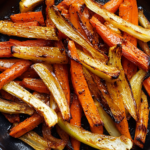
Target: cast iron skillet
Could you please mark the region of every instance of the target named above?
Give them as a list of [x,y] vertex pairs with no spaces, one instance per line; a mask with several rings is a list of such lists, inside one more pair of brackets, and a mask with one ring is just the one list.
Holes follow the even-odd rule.
[[[4,116],[0,113],[0,150],[33,150],[31,147],[19,140],[14,138],[10,137],[8,133],[9,133],[9,129],[11,128],[11,124],[6,120]],[[21,0],[0,0],[0,20],[5,19],[9,19],[9,16],[12,14],[19,13],[19,1]],[[144,8],[144,12],[148,19],[150,20],[150,1],[148,0],[137,0],[138,2],[138,6]],[[150,126],[150,120],[149,123],[148,132],[145,145],[144,150],[150,150],[150,132],[149,134]],[[135,121],[131,119],[129,122],[130,130],[132,137],[134,137]],[[9,38],[8,36],[0,34],[0,41],[7,41]],[[83,125],[85,129],[88,129],[88,124],[85,118],[83,118]],[[90,150],[94,148],[88,147],[82,144],[81,149],[84,150]],[[34,130],[37,132],[40,134],[41,134],[41,125]],[[105,3],[109,0],[98,0]],[[133,148],[136,150],[141,150],[140,148],[136,147]],[[56,4],[57,4],[62,0],[56,0]],[[28,116],[21,116],[21,119],[23,119]],[[40,7],[41,8],[37,8],[37,10],[42,8]],[[10,38],[15,38],[16,37],[12,37]]]

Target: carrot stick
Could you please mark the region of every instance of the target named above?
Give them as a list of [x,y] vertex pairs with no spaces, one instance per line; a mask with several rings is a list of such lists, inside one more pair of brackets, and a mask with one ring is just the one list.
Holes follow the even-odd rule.
[[18,138],[26,133],[30,131],[40,124],[41,123],[42,123],[44,119],[38,114],[36,113],[34,114],[30,117],[25,120],[16,126],[12,128],[10,133],[8,134],[13,137]]
[[144,53],[136,47],[133,44],[126,40],[124,38],[117,34],[112,31],[102,24],[94,17],[92,17],[92,19],[90,21],[93,26],[94,27],[95,27],[98,33],[102,38],[104,41],[105,42],[111,47],[121,43],[122,47],[122,53],[124,57],[125,57],[132,62],[141,68],[146,71],[148,71],[150,62],[148,61],[150,61],[150,57]]
[[143,85],[149,96],[150,96],[150,77],[149,77],[143,81]]
[[124,0],[110,0],[110,1],[104,4],[103,7],[104,8],[109,11],[113,13],[115,13],[118,9],[120,5],[123,1]]
[[11,39],[9,40],[10,44],[12,44],[14,46],[34,46],[41,47],[48,46],[52,46],[52,41],[48,40],[41,40],[43,39],[33,40],[20,41],[12,39]]
[[[127,1],[126,1],[120,5],[119,10],[119,16],[123,19],[129,22],[132,22],[132,11],[133,11],[131,3]],[[129,81],[132,77],[137,71],[137,67],[131,62],[125,58],[123,58],[122,63],[125,73],[127,76],[127,77]],[[135,46],[137,46],[137,39],[130,35],[124,32],[123,34],[123,38],[127,40],[133,44]]]
[[47,87],[41,79],[28,78],[24,78],[21,83],[23,86],[23,87],[33,90],[34,91],[38,91],[36,92],[48,94],[50,93]]
[[0,57],[2,57],[0,58],[9,57],[7,58],[12,57],[11,50],[11,46],[0,46]]
[[34,69],[30,67],[29,69],[20,76],[19,77],[20,79],[29,78],[39,78],[38,74],[36,73]]
[[[73,100],[71,106],[71,110],[70,108],[72,119],[71,118],[70,123],[74,125],[82,127],[81,126],[81,121],[82,113],[82,109],[80,105],[79,101],[76,95],[73,95]],[[71,138],[71,142],[72,146],[74,149],[75,150],[80,150],[80,145],[81,143],[77,140],[73,138]]]
[[48,27],[52,27],[50,26],[54,27],[55,27],[55,26],[50,18],[48,14],[49,14],[48,11],[49,8],[54,5],[54,0],[45,0],[46,8],[46,26]]
[[[70,72],[71,70],[72,83],[75,91],[77,95],[81,105],[84,111],[85,115],[86,116],[89,123],[91,127],[96,126],[102,125],[102,121],[99,114],[97,109],[93,100],[87,84],[83,74],[82,65],[78,63],[73,60],[71,60],[71,67]],[[73,41],[69,41],[68,46],[69,49],[71,53],[71,55],[75,56],[77,59],[78,57],[77,51],[75,45]]]
[[22,60],[20,61],[15,63],[13,66],[6,70],[2,73],[0,75],[0,89],[6,84],[13,80],[19,76],[28,69],[31,64],[31,62],[26,60]]
[[[62,88],[64,92],[66,98],[68,102],[69,107],[70,105],[70,91],[69,80],[68,73],[68,69],[67,65],[57,64],[55,64],[53,65],[55,74],[58,80],[59,81]],[[57,42],[56,41],[55,46],[59,48],[63,48],[63,46],[62,42]]]
[[45,25],[44,20],[44,18],[41,11],[37,12],[29,12],[25,13],[15,14],[10,16],[11,20],[15,23],[18,23],[31,22],[37,21],[38,22],[42,25]]

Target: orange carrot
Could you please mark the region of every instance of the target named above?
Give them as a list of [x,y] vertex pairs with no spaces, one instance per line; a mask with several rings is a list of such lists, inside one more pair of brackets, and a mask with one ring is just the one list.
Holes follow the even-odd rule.
[[104,41],[105,42],[111,47],[117,45],[117,44],[121,44],[122,46],[122,53],[124,57],[125,57],[132,62],[141,68],[146,71],[148,71],[150,62],[150,57],[144,53],[136,47],[133,44],[126,40],[124,38],[117,34],[112,31],[102,24],[94,17],[93,16],[91,20],[90,18],[91,25],[92,23],[93,27],[95,27],[98,33],[102,38]]
[[18,138],[26,133],[30,131],[36,127],[45,120],[40,115],[36,113],[34,114],[30,117],[25,120],[16,126],[12,128],[10,133],[8,134],[13,137]]
[[[72,83],[75,91],[77,95],[81,105],[84,111],[85,115],[86,116],[89,123],[91,127],[96,126],[102,125],[102,121],[99,114],[97,109],[93,100],[87,84],[83,74],[82,65],[73,60],[71,60],[71,67],[70,72],[71,70]],[[68,46],[69,49],[72,56],[78,58],[77,50],[76,49],[75,45],[73,41],[69,41]]]
[[39,78],[38,74],[36,73],[34,69],[30,67],[29,69],[20,76],[19,77],[20,79],[29,78]]
[[[120,5],[119,12],[119,16],[123,19],[129,22],[132,22],[132,11],[133,11],[131,3],[127,1],[126,1]],[[122,63],[125,73],[127,76],[128,80],[130,80],[135,73],[137,72],[137,67],[131,62],[125,58],[123,58]],[[123,38],[127,40],[133,44],[135,46],[137,46],[137,39],[130,35],[124,32],[123,34]]]
[[11,46],[0,46],[0,56],[1,58],[8,57],[12,57],[11,50]]
[[[81,121],[82,113],[82,109],[80,105],[79,101],[76,95],[73,95],[73,101],[72,99],[71,110],[70,108],[72,119],[70,121],[71,124],[81,127]],[[81,143],[77,140],[73,138],[71,138],[71,142],[72,146],[74,149],[75,150],[80,150],[80,145]]]
[[109,11],[113,13],[115,13],[118,9],[120,5],[123,1],[124,0],[110,0],[110,1],[104,4],[103,7],[104,8]]
[[19,76],[29,68],[32,63],[30,61],[24,60],[22,60],[15,63],[15,64],[0,74],[0,89],[6,84],[13,80]]
[[36,40],[32,40],[20,41],[12,39],[9,40],[10,44],[11,44],[15,46],[35,46],[40,47],[44,46],[42,47],[47,46],[52,46],[52,41],[48,40],[42,40],[40,39]]
[[49,14],[48,11],[49,8],[54,5],[54,0],[45,0],[46,8],[46,26],[49,27],[55,27],[55,26],[50,18],[48,14]]
[[28,78],[24,78],[21,83],[23,86],[24,87],[38,92],[41,93],[49,94],[50,93],[47,87],[41,79]]
[[150,77],[149,77],[143,81],[143,85],[149,96],[150,96]]
[[10,16],[11,20],[15,23],[18,23],[31,22],[37,21],[38,22],[42,25],[45,25],[44,20],[44,18],[41,11],[37,12],[29,12],[25,13],[15,14]]
[[63,9],[61,13],[63,16],[69,20],[70,18],[69,11],[67,9]]

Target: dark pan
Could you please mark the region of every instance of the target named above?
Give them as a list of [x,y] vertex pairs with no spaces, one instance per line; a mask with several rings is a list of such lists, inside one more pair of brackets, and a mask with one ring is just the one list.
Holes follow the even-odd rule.
[[[6,120],[4,116],[0,113],[0,150],[33,150],[31,147],[19,140],[14,138],[10,137],[8,133],[9,133],[9,129],[11,128],[11,124]],[[9,19],[9,16],[12,14],[19,13],[19,1],[21,0],[0,0],[0,20],[5,19]],[[150,21],[150,1],[148,0],[137,0],[138,2],[138,6],[143,8],[146,16]],[[150,132],[149,134],[150,126],[150,119],[149,122],[148,132],[145,145],[144,150],[150,150]],[[130,130],[132,137],[134,137],[135,124],[134,120],[131,119],[129,122]],[[9,39],[9,37],[4,35],[0,34],[0,41],[5,41]],[[83,125],[85,129],[88,129],[88,124],[85,118],[83,118]],[[81,148],[83,150],[93,150],[91,149],[93,148],[82,145]],[[41,127],[39,126],[34,130],[40,134],[41,130]],[[56,4],[57,4],[62,0],[56,0]],[[106,2],[109,0],[99,0],[102,2]],[[21,116],[21,119],[23,119],[28,116]],[[139,148],[135,147],[134,149],[136,150],[140,150]],[[42,9],[40,8],[42,7],[38,8],[36,9]],[[14,38],[13,36],[12,38]],[[150,101],[150,98],[149,99]]]

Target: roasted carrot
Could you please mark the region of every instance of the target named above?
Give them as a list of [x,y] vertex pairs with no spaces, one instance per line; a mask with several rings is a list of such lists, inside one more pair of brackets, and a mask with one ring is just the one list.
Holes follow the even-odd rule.
[[29,61],[26,60],[22,60],[15,63],[15,64],[0,74],[0,89],[7,83],[8,83],[18,77],[28,69],[32,63]]
[[92,17],[92,19],[90,21],[93,26],[94,27],[95,27],[97,31],[102,38],[110,47],[114,46],[118,44],[121,44],[122,46],[122,53],[124,57],[125,57],[132,62],[141,68],[146,71],[148,71],[150,62],[150,57],[141,51],[131,43],[128,41],[124,39],[124,38],[117,34],[112,31],[99,22],[95,17]]
[[38,74],[36,73],[34,69],[30,67],[29,69],[20,76],[19,77],[20,79],[29,78],[39,78]]
[[143,85],[149,96],[150,96],[150,77],[149,77],[143,81]]
[[[132,13],[133,9],[131,3],[127,1],[126,1],[120,5],[119,10],[119,16],[123,19],[129,22],[132,22]],[[131,62],[125,58],[123,58],[122,63],[125,73],[127,76],[127,77],[129,81],[132,77],[137,71],[137,67]],[[130,35],[124,32],[123,34],[123,38],[129,41],[130,42],[135,46],[137,46],[137,39]]]
[[30,89],[34,91],[36,91],[40,93],[50,94],[48,93],[50,93],[47,87],[41,79],[29,78],[24,78],[21,83],[23,86],[24,87]]
[[115,13],[118,9],[120,5],[123,1],[124,0],[110,0],[110,1],[104,4],[103,7],[104,8],[113,13]]
[[8,134],[11,136],[17,138],[32,130],[33,129],[38,125],[43,122],[44,119],[38,114],[36,113],[34,114],[30,117],[25,120],[13,128],[12,128],[10,133]]
[[54,0],[45,0],[46,8],[46,26],[49,27],[50,26],[55,27],[55,26],[51,20],[48,14],[48,9],[52,6],[54,5]]
[[134,143],[140,147],[142,148],[144,147],[145,139],[146,141],[147,130],[148,124],[149,112],[149,108],[148,104],[147,97],[144,93],[142,93],[141,104],[140,103],[140,108],[138,112],[138,120],[136,124],[136,128],[135,132]]
[[10,16],[11,20],[15,23],[18,23],[31,22],[37,21],[38,22],[42,25],[45,25],[44,20],[44,18],[41,11],[37,12],[29,12],[25,13],[15,14]]
[[62,15],[69,20],[70,18],[69,11],[67,9],[63,9],[61,12]]
[[[71,118],[70,123],[74,125],[82,127],[81,126],[81,121],[82,113],[82,109],[78,99],[76,95],[74,93],[73,98],[71,106],[71,110],[70,108],[72,119]],[[80,145],[81,143],[77,140],[73,138],[71,138],[71,142],[72,146],[74,149],[75,150],[80,150]]]
[[[69,80],[68,73],[68,69],[67,65],[57,64],[55,64],[53,65],[55,74],[63,90],[65,95],[68,102],[69,107],[70,105],[70,91]],[[55,45],[56,47],[61,48],[63,49],[63,45],[62,42],[56,42]]]
[[10,44],[12,44],[14,46],[35,46],[40,47],[44,46],[42,47],[47,46],[52,46],[52,41],[48,40],[41,40],[43,39],[33,40],[20,41],[12,39],[11,39],[9,40]]
[[[83,74],[82,65],[78,63],[73,60],[71,60],[71,67],[70,72],[71,70],[72,83],[75,91],[77,95],[83,109],[89,123],[91,127],[98,126],[102,125],[103,124],[97,109],[93,100],[87,84]],[[73,55],[78,58],[77,50],[76,49],[75,45],[73,41],[69,41],[68,46],[69,49],[71,53],[71,55]]]

